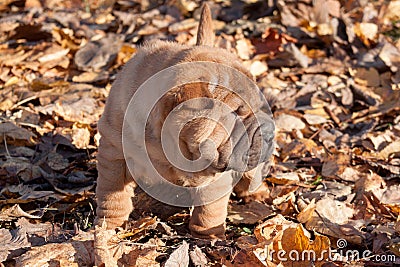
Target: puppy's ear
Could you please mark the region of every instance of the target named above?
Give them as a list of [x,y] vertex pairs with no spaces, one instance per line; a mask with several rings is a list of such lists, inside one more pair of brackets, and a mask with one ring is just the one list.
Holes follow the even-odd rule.
[[196,45],[200,45],[213,46],[214,42],[214,35],[211,11],[207,3],[204,3],[202,6],[201,16],[200,18],[198,30],[197,35],[197,40]]

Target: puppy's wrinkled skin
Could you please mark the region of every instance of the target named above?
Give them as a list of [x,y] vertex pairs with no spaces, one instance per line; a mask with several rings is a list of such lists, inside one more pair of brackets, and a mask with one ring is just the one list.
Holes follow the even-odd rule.
[[[175,88],[162,97],[152,111],[146,125],[146,144],[149,156],[158,172],[163,174],[164,178],[176,184],[184,186],[198,186],[215,180],[226,167],[229,160],[240,162],[245,155],[248,159],[249,167],[244,174],[245,178],[237,186],[239,191],[246,190],[254,178],[261,179],[261,174],[254,175],[253,169],[259,162],[264,161],[271,155],[274,126],[271,119],[261,113],[262,103],[260,96],[242,89],[251,101],[249,105],[232,92],[220,86],[212,86],[202,83],[193,83]],[[180,63],[201,61],[221,63],[231,67],[252,78],[250,73],[242,66],[237,58],[226,50],[212,47],[213,37],[210,11],[207,6],[203,10],[199,28],[197,46],[193,47],[162,41],[152,41],[143,46],[121,71],[113,85],[103,114],[98,125],[101,136],[98,154],[97,213],[97,226],[105,222],[109,230],[123,225],[133,208],[131,201],[135,184],[125,162],[122,145],[122,131],[125,112],[130,100],[142,83],[161,70]],[[164,156],[160,142],[161,128],[168,114],[181,103],[199,97],[206,97],[218,100],[229,106],[237,115],[229,122],[231,114],[220,114],[221,122],[232,126],[228,130],[214,121],[201,118],[192,121],[183,128],[179,137],[179,147],[187,159],[196,159],[199,155],[199,147],[201,143],[207,147],[207,140],[211,140],[218,149],[215,155],[210,155],[211,165],[205,170],[195,173],[187,173],[172,166]],[[230,193],[209,204],[194,208],[189,225],[192,235],[196,237],[224,239],[227,208]],[[252,143],[249,150],[242,151],[241,136],[245,134],[250,134]],[[243,121],[247,132],[239,132],[234,125],[237,118]],[[210,81],[217,82],[221,79],[227,79],[223,73],[211,73]],[[186,111],[196,109],[195,105],[181,110],[179,114],[184,121]],[[263,142],[268,144],[268,150],[260,154],[258,150]],[[261,116],[260,125],[254,122],[256,113]],[[138,165],[143,155],[137,155]],[[209,112],[219,112],[211,107]],[[228,170],[234,175],[239,175],[233,170]],[[195,69],[193,75],[197,74]]]

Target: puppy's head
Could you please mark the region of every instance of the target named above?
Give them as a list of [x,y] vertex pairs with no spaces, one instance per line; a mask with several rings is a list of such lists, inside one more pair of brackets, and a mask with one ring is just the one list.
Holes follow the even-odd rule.
[[211,15],[209,7],[204,5],[199,26],[197,47],[193,48],[182,61],[187,62],[200,62],[197,66],[188,68],[182,67],[181,71],[176,71],[176,87],[171,89],[159,102],[153,113],[155,119],[152,127],[154,131],[153,136],[158,136],[164,152],[165,161],[188,173],[211,173],[221,172],[232,169],[241,172],[249,171],[268,159],[272,155],[275,126],[270,115],[263,108],[269,109],[259,90],[252,81],[252,76],[240,63],[235,56],[222,49],[211,48],[213,39]]
[[271,116],[263,110],[265,103],[260,95],[249,88],[233,91],[229,88],[219,85],[202,82],[194,82],[180,87],[173,93],[174,101],[173,110],[169,115],[175,119],[166,121],[165,130],[172,129],[179,141],[179,149],[188,160],[195,161],[200,159],[204,162],[202,166],[208,166],[208,170],[220,172],[231,169],[242,172],[253,169],[259,164],[268,160],[272,153],[275,127]]

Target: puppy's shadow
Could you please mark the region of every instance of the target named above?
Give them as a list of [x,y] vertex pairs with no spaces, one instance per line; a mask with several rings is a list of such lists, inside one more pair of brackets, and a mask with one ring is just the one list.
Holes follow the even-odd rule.
[[145,192],[138,186],[135,190],[135,196],[132,198],[134,209],[130,216],[130,218],[134,219],[135,221],[146,216],[155,216],[170,226],[180,235],[186,235],[189,231],[188,226],[190,214],[189,208],[179,207],[166,204],[157,200],[153,198]]

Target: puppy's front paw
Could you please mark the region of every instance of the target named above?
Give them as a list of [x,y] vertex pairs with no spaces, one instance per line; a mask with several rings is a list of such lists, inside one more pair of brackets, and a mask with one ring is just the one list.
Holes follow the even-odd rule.
[[194,237],[205,239],[216,239],[225,240],[225,222],[227,214],[227,207],[229,200],[230,193],[215,201],[205,205],[195,207],[192,213],[189,225],[191,232]]
[[225,234],[225,223],[212,227],[205,227],[200,225],[196,225],[196,224],[191,222],[190,226],[189,227],[191,231],[191,235],[196,238],[205,239],[215,239],[224,240],[226,239]]

